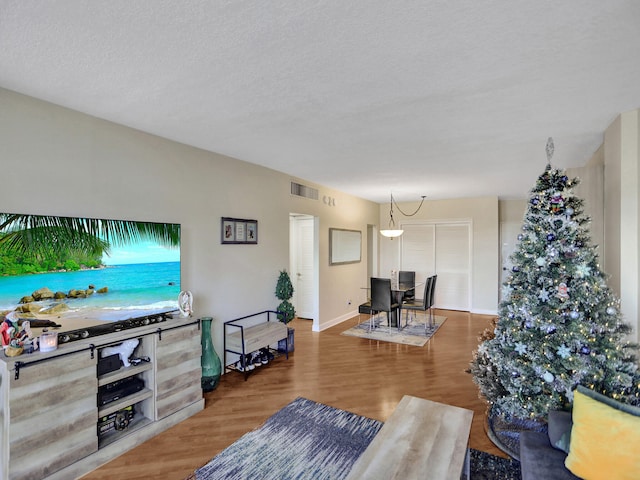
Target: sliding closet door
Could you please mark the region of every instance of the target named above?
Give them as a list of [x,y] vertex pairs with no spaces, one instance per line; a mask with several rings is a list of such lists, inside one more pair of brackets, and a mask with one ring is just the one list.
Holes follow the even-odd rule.
[[[470,259],[471,233],[470,222],[456,223],[403,224],[404,233],[402,237],[401,258],[400,264],[402,270],[416,270],[416,282],[424,282],[427,277],[434,274],[438,274],[434,303],[435,308],[470,311]],[[422,298],[424,291],[418,288],[416,292],[416,298]]]
[[[416,272],[416,282],[424,282],[427,278],[435,273],[435,225],[403,225],[404,233],[401,238],[402,243],[401,254],[401,270],[408,270]],[[416,288],[415,294],[416,298],[422,299],[424,292],[424,286]]]
[[470,279],[470,229],[468,224],[436,225],[436,265],[437,279],[434,306],[438,308],[470,311],[470,293],[469,289]]

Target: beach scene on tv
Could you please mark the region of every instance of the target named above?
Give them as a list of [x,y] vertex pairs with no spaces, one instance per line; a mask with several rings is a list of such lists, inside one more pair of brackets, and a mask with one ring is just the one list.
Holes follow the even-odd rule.
[[146,315],[177,311],[180,288],[180,224],[167,223],[0,213],[0,315],[5,316],[10,313],[13,318],[53,319],[66,330],[108,321],[119,321]]

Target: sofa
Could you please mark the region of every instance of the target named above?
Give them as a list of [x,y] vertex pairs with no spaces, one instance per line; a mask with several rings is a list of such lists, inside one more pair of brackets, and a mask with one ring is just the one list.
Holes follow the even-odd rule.
[[574,480],[579,478],[571,473],[565,466],[565,460],[568,452],[554,445],[565,435],[570,435],[572,423],[570,412],[560,411],[550,411],[548,417],[548,432],[543,433],[532,431],[525,431],[520,433],[520,459],[522,480],[537,480],[541,479]]
[[522,480],[581,480],[628,480],[640,478],[640,408],[618,402],[583,386],[578,386],[574,393],[573,412],[551,411],[548,416],[548,433],[542,433],[530,431],[520,432],[520,459]]

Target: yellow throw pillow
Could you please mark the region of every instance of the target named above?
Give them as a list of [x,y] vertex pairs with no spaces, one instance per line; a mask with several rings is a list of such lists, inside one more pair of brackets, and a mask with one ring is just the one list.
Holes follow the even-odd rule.
[[638,480],[640,476],[640,422],[639,409],[621,404],[583,387],[579,387],[574,393],[570,450],[564,464],[573,474],[587,480]]

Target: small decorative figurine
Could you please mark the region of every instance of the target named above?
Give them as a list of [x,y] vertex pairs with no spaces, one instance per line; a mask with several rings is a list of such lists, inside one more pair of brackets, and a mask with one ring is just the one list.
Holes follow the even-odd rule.
[[139,343],[139,339],[130,339],[125,341],[121,344],[110,347],[107,347],[102,350],[102,356],[104,357],[115,354],[119,354],[120,359],[125,367],[129,367],[131,364],[129,360],[133,352]]
[[178,306],[182,316],[186,318],[187,317],[191,316],[193,312],[192,308],[193,300],[193,294],[189,291],[180,291],[178,298]]

